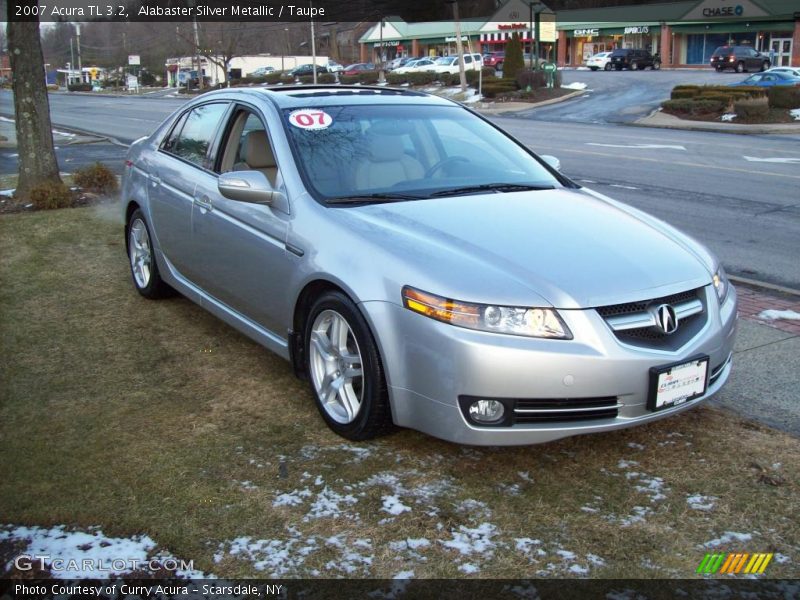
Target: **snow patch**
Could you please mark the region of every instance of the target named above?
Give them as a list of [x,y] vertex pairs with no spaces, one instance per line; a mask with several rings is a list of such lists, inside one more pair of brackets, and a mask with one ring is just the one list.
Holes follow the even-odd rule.
[[794,120],[800,120],[800,108],[796,108],[798,109],[794,109],[790,110],[790,117],[791,115]]
[[587,88],[587,84],[582,82],[575,82],[567,84],[562,84],[561,87],[562,89],[583,90]]
[[721,537],[709,541],[702,545],[703,547],[710,548],[714,548],[734,541],[741,542],[746,542],[751,540],[753,536],[748,533],[728,532],[724,532]]
[[296,506],[300,505],[304,502],[304,498],[308,498],[314,494],[306,487],[302,490],[293,490],[292,492],[280,494],[276,497],[272,504],[273,507],[288,506]]
[[692,510],[709,511],[713,509],[718,497],[712,496],[706,496],[698,494],[687,496],[687,503]]
[[730,122],[734,120],[737,116],[735,113],[726,113],[721,116],[721,120],[724,122]]
[[382,510],[396,516],[405,512],[410,512],[411,508],[402,503],[397,495],[382,496],[383,503]]
[[768,309],[770,310],[765,310],[760,313],[757,318],[765,320],[800,320],[800,313],[790,310],[780,310]]
[[456,550],[462,555],[481,554],[488,558],[493,555],[496,544],[492,539],[497,533],[497,527],[490,523],[485,522],[477,527],[471,528],[461,525],[457,531],[451,530],[452,539],[448,540],[438,540],[444,546]]

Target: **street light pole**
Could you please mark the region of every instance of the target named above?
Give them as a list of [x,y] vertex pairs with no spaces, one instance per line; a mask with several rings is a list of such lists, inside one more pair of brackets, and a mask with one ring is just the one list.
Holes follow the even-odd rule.
[[[316,55],[315,36],[315,32],[313,16],[312,16],[310,17],[311,23],[311,35],[312,57],[312,66],[313,84],[317,85],[317,72]],[[312,8],[310,12],[313,15],[313,5],[309,3],[310,8]]]
[[379,53],[378,57],[379,65],[379,83],[385,83],[385,77],[383,60],[384,50],[383,41],[383,37],[384,21],[382,16],[379,22]]
[[538,70],[539,66],[539,61],[540,47],[539,43],[540,33],[540,18],[542,10],[545,8],[544,4],[539,0],[533,0],[535,1],[529,2],[531,26],[534,40],[531,49],[532,55],[530,61],[530,67],[535,70]]
[[458,0],[449,0],[453,8],[453,15],[455,24],[456,36],[456,44],[458,57],[460,85],[462,94],[466,92],[467,87],[464,63],[463,49],[461,41],[462,36],[461,31],[461,26],[459,17],[458,4]]

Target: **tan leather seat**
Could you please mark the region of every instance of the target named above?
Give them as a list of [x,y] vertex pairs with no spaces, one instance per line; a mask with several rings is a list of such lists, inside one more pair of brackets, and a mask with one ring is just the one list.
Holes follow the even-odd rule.
[[356,189],[361,190],[390,187],[398,182],[422,178],[425,171],[421,163],[414,158],[406,154],[399,136],[382,134],[368,131],[365,136],[366,160],[359,164],[355,172],[355,183]]
[[274,187],[277,175],[277,164],[275,159],[265,131],[261,130],[255,130],[249,132],[245,135],[240,153],[241,157],[248,169],[262,171],[270,182]]

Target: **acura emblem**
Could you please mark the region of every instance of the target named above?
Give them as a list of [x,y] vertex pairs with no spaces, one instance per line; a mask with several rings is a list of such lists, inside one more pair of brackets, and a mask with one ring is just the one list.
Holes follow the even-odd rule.
[[678,317],[673,307],[668,304],[662,304],[655,308],[654,315],[656,323],[656,328],[666,335],[669,335],[675,332],[678,328]]

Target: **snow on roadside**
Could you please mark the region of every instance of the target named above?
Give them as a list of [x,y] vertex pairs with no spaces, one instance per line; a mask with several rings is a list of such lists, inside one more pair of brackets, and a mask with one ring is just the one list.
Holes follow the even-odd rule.
[[800,108],[796,108],[798,109],[794,109],[790,110],[790,116],[795,120],[800,120]]
[[562,84],[561,87],[563,89],[580,90],[584,90],[587,88],[587,84],[582,82],[574,82],[567,84]]
[[[138,571],[150,572],[161,567],[181,566],[184,561],[178,560],[164,551],[154,554],[158,544],[147,535],[133,536],[129,538],[108,537],[98,528],[91,528],[87,531],[67,531],[65,526],[61,525],[48,529],[44,528],[7,525],[0,527],[0,541],[27,543],[19,553],[62,560],[60,569],[50,569],[50,576],[59,579],[105,579]],[[214,577],[192,569],[172,571],[179,577],[213,578]],[[14,565],[10,562],[5,568],[10,570]],[[45,565],[52,564],[45,560]]]
[[758,314],[757,318],[765,320],[800,320],[800,313],[790,310],[783,310],[767,309]]
[[726,113],[721,116],[721,120],[724,122],[730,122],[734,120],[737,116],[735,113]]
[[734,541],[741,542],[746,542],[752,540],[753,534],[749,533],[742,533],[727,531],[720,537],[709,541],[701,545],[701,547],[710,548],[715,548]]

